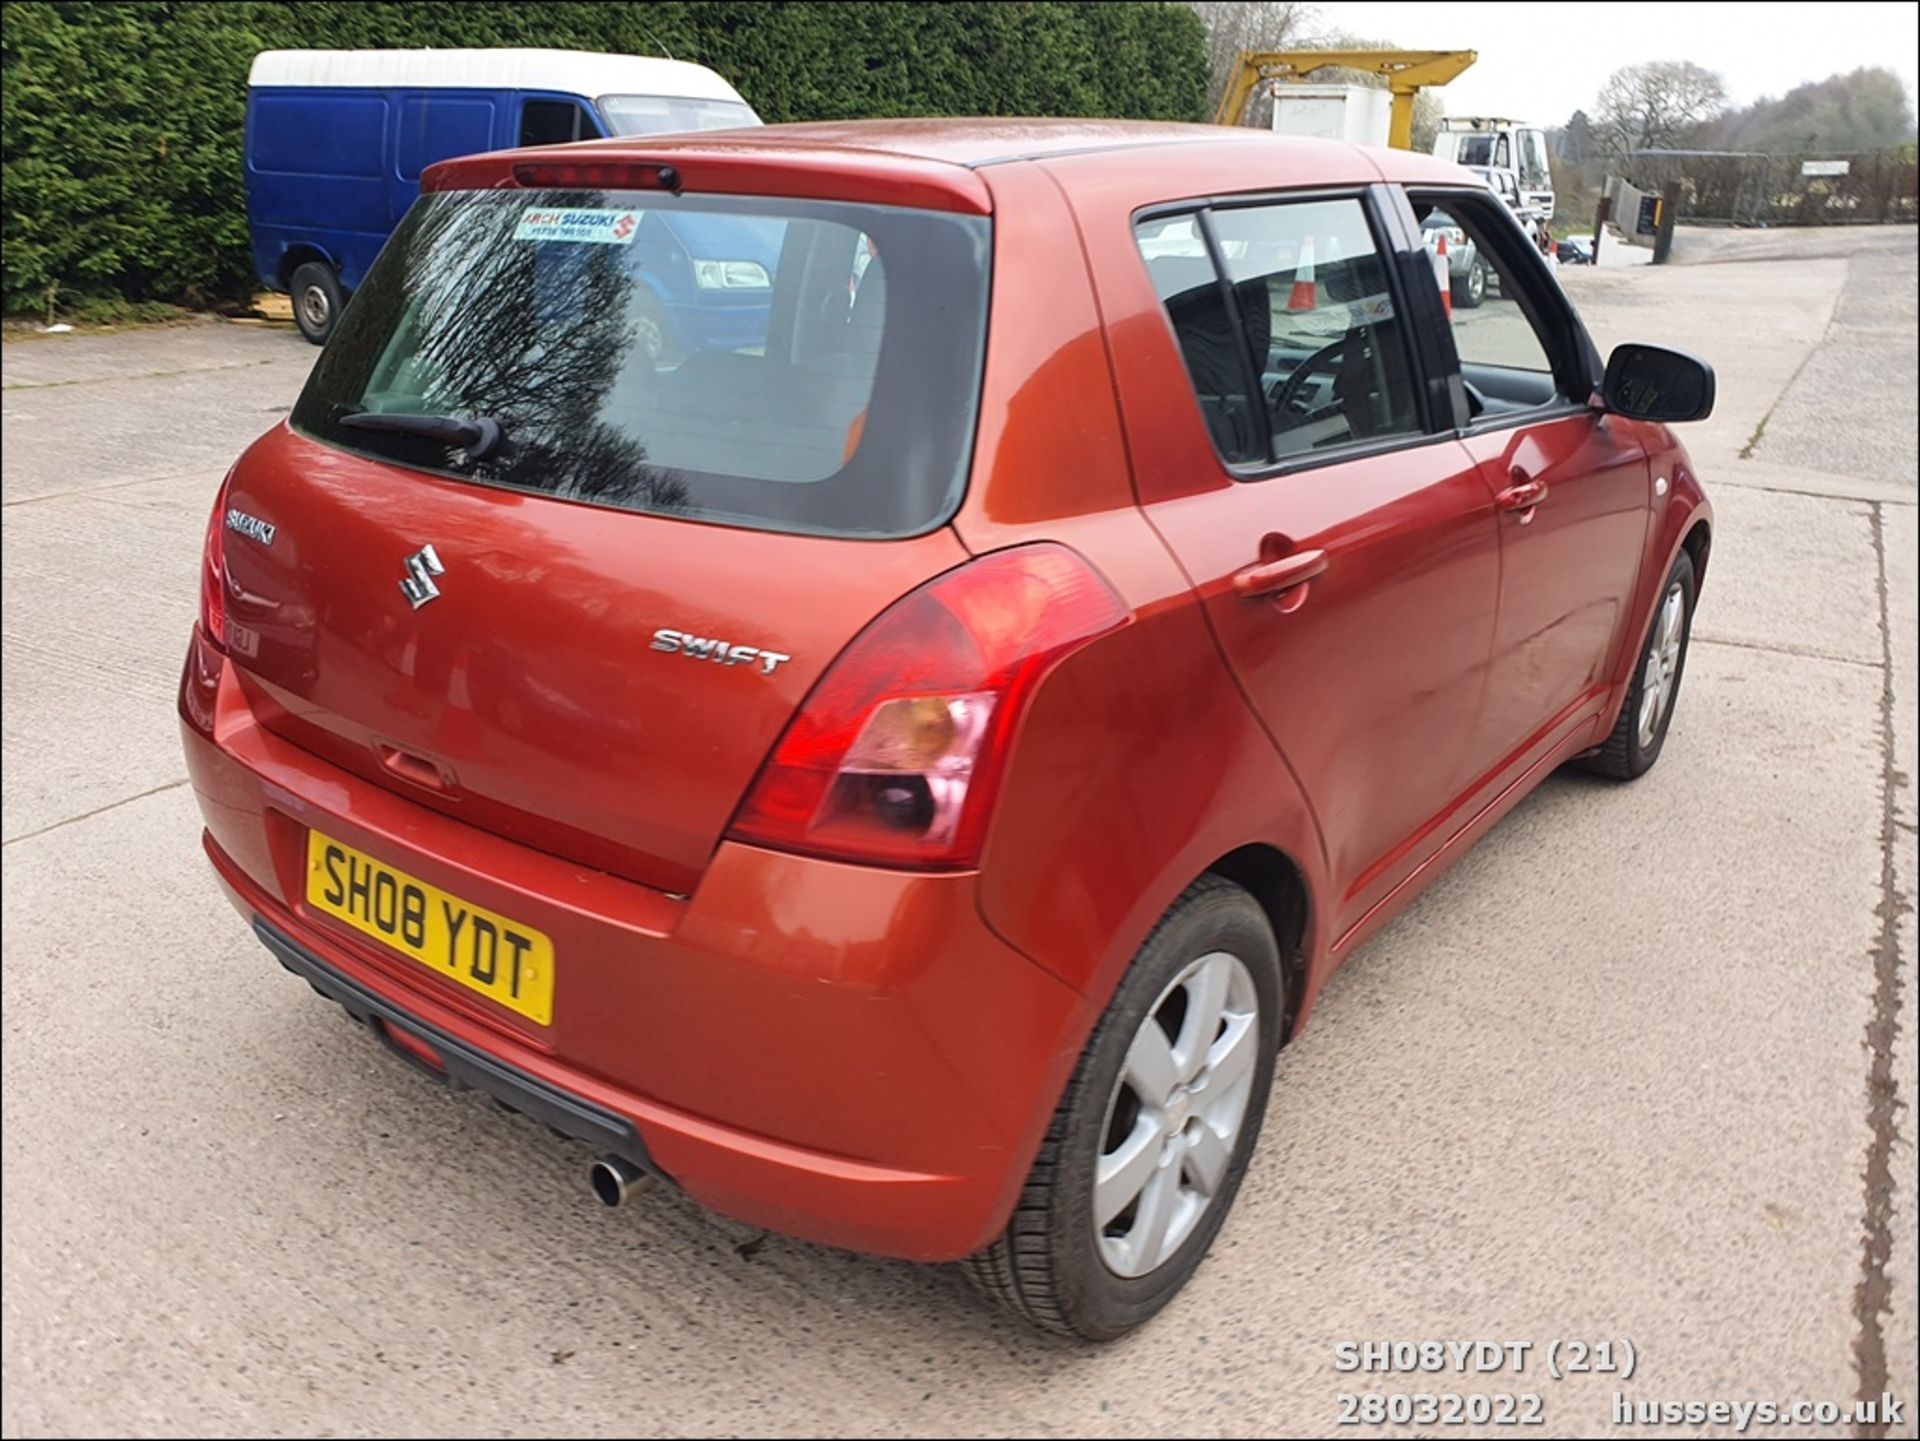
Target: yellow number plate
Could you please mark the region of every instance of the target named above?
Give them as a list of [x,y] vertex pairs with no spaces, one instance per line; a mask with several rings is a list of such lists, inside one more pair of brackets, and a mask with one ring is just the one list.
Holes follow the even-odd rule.
[[550,938],[535,929],[455,897],[317,831],[309,831],[306,894],[308,903],[401,953],[543,1026],[551,1023],[555,956]]

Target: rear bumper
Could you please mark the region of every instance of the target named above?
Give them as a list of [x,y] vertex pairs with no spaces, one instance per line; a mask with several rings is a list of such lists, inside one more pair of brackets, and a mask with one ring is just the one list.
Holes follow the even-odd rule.
[[[951,1260],[987,1245],[1004,1225],[1092,1016],[1082,997],[1000,940],[979,918],[974,875],[912,876],[721,844],[692,897],[675,897],[517,845],[348,774],[257,725],[228,662],[195,640],[181,699],[183,746],[206,828],[205,849],[230,898],[281,962],[407,1052],[424,1041],[452,1081],[490,1093],[561,1131],[669,1177],[704,1206],[806,1240],[917,1260]],[[305,835],[313,827],[463,898],[542,929],[554,940],[557,981],[552,1026],[536,1026],[305,905]]]
[[[256,936],[289,972],[307,981],[318,994],[341,1005],[357,1021],[369,1028],[400,1056],[457,1088],[478,1090],[563,1135],[592,1144],[601,1151],[628,1159],[643,1169],[658,1174],[630,1120],[499,1061],[448,1033],[422,1023],[369,987],[364,986],[258,916],[252,923]],[[439,1065],[428,1065],[410,1040],[433,1051]]]

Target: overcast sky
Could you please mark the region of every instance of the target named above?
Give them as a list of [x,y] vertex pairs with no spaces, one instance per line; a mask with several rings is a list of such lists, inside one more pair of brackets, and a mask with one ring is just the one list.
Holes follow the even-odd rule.
[[1450,114],[1500,114],[1548,125],[1561,124],[1576,107],[1592,111],[1594,98],[1611,71],[1625,65],[1656,59],[1690,60],[1722,75],[1734,105],[1744,105],[1764,94],[1777,97],[1795,85],[1866,65],[1886,66],[1902,76],[1911,102],[1920,84],[1920,6],[1913,3],[1771,3],[1767,0],[1693,3],[1571,3],[1537,0],[1526,3],[1449,3],[1445,0],[1375,3],[1358,0],[1325,0],[1312,28],[1378,38],[1408,49],[1475,49],[1478,62],[1438,93]]

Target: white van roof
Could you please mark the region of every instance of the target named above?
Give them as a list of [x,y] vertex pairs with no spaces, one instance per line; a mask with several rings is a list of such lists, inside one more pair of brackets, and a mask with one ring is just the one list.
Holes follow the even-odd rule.
[[458,88],[548,90],[591,98],[618,93],[746,102],[727,81],[705,66],[661,58],[550,49],[501,49],[269,50],[255,56],[248,79],[251,86]]

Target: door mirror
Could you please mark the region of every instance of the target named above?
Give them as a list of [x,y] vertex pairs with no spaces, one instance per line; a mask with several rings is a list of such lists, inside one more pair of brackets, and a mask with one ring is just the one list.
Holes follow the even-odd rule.
[[1613,350],[1606,368],[1602,394],[1606,410],[1638,419],[1677,422],[1705,419],[1711,412],[1715,401],[1715,375],[1710,365],[1683,352],[1651,345],[1623,344]]

